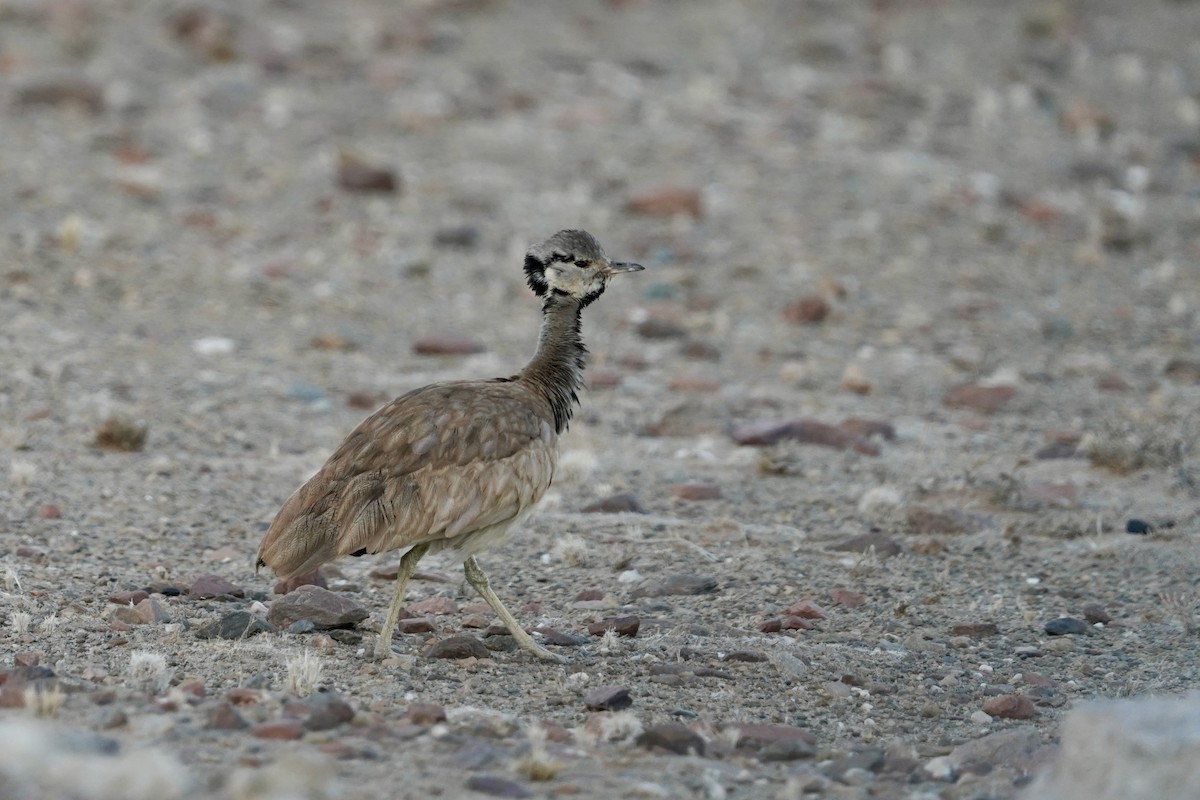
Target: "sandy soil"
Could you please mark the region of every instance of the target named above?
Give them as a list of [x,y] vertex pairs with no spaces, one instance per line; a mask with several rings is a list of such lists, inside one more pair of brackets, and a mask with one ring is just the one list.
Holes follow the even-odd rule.
[[[0,795],[17,798],[501,796],[1012,798],[1051,757],[1062,715],[1086,698],[1182,691],[1196,685],[1200,375],[1200,5],[1175,2],[471,2],[105,2],[0,1],[0,445],[4,450]],[[537,663],[490,636],[491,658],[425,659],[425,645],[490,623],[449,557],[430,558],[411,598],[436,614],[432,632],[398,636],[398,656],[378,664],[367,657],[388,599],[393,555],[331,564],[327,584],[371,613],[349,632],[266,632],[238,641],[200,638],[202,628],[238,610],[262,617],[275,600],[272,577],[253,573],[253,551],[276,509],[362,416],[389,397],[434,380],[511,374],[533,351],[538,313],[519,271],[524,247],[564,226],[590,229],[615,257],[640,260],[648,271],[615,284],[585,319],[593,385],[565,441],[561,478],[527,528],[481,559],[499,593],[527,624],[581,637],[566,667]],[[791,426],[795,439],[741,446],[748,425],[804,420],[834,425],[867,419],[867,431]],[[362,191],[345,167],[356,160],[391,175],[395,191]],[[638,616],[636,637],[588,637],[591,621]],[[628,709],[589,710],[584,698],[604,685],[628,689]],[[245,597],[202,598],[190,587],[213,574],[244,590]],[[633,492],[645,513],[581,510],[617,492]],[[472,355],[421,355],[418,343],[478,344]],[[1044,626],[1062,616],[1086,620],[1077,633],[1051,637]],[[109,599],[137,588],[152,592],[139,612]],[[679,755],[648,745],[672,736],[705,752]]]

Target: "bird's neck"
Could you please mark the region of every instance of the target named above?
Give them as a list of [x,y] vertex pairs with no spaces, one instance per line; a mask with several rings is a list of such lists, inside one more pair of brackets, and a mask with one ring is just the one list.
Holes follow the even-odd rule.
[[583,385],[583,372],[586,362],[587,350],[581,339],[581,316],[582,306],[579,300],[550,294],[544,299],[542,320],[537,349],[532,359],[517,377],[545,396],[552,409],[556,432],[560,433],[567,427],[578,399],[577,392]]

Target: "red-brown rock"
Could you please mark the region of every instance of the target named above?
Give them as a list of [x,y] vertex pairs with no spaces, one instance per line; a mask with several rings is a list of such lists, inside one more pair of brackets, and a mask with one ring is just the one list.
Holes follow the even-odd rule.
[[702,202],[700,192],[691,188],[675,186],[662,186],[643,191],[630,197],[626,204],[626,210],[633,214],[657,217],[671,217],[682,214],[697,218],[702,217]]
[[273,588],[273,592],[278,595],[285,595],[304,585],[313,585],[323,588],[328,588],[327,580],[322,572],[319,568],[312,571],[294,577],[284,581],[277,582]]
[[188,593],[192,599],[228,599],[245,597],[245,590],[220,575],[201,575],[193,581]]
[[845,606],[849,608],[856,608],[865,604],[866,600],[865,594],[842,587],[834,587],[830,592],[830,599],[833,604]]
[[275,740],[297,740],[304,734],[304,729],[300,721],[293,719],[282,719],[260,724],[253,728],[252,734],[259,738]]
[[784,320],[794,325],[812,325],[824,321],[828,316],[831,310],[829,303],[819,295],[808,295],[794,301],[784,308],[783,313]]
[[672,496],[678,499],[688,501],[705,501],[722,499],[723,495],[721,488],[717,484],[699,483],[688,483],[673,486],[671,490]]
[[1015,394],[1015,389],[1010,386],[982,386],[971,384],[964,384],[952,388],[943,397],[943,404],[952,408],[965,408],[987,414],[997,412],[1007,404]]
[[785,440],[793,440],[805,444],[812,444],[841,450],[852,449],[865,455],[878,456],[880,451],[876,445],[860,436],[836,426],[809,419],[797,419],[783,422],[773,421],[748,424],[734,430],[732,437],[737,444],[745,446],[769,446]]
[[1008,719],[1031,719],[1036,713],[1033,702],[1025,695],[1009,694],[989,698],[984,702],[982,710],[991,716]]

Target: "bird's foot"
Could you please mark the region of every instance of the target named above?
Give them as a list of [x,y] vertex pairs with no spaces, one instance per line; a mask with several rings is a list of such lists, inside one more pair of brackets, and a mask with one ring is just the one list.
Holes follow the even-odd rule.
[[373,651],[373,658],[377,661],[382,661],[395,655],[392,649],[390,640],[385,641],[384,637],[380,636],[376,641]]
[[570,659],[564,656],[554,653],[539,645],[533,642],[532,647],[524,648],[529,652],[541,660],[562,664],[570,663]]

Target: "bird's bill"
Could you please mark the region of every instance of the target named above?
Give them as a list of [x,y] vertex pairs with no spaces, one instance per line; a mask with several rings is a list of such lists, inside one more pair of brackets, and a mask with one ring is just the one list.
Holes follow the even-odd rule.
[[606,271],[610,274],[641,271],[645,269],[639,264],[631,262],[610,262]]

